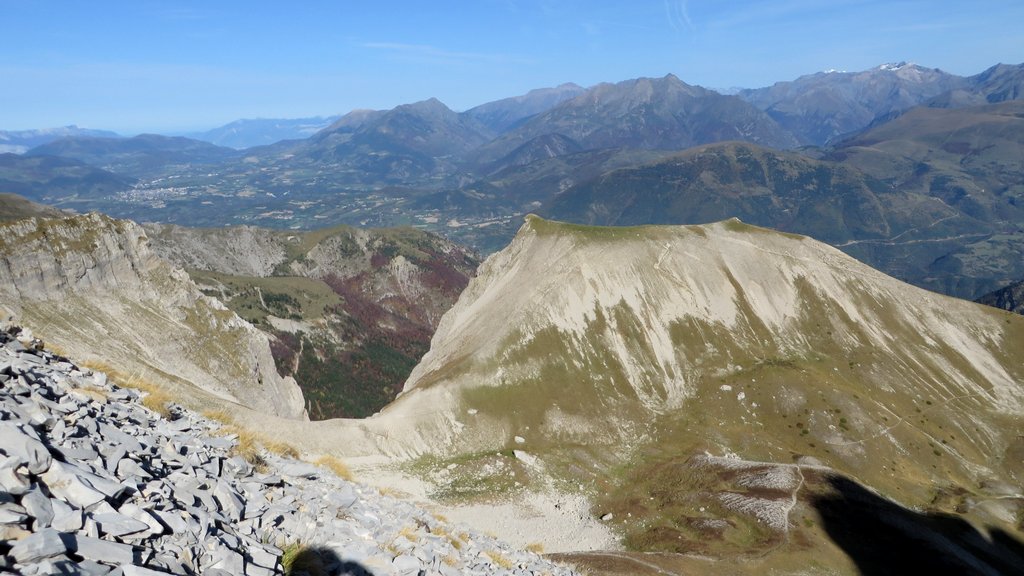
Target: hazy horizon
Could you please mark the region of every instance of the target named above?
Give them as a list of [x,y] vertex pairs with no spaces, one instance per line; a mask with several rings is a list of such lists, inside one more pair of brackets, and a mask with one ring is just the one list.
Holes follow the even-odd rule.
[[755,88],[829,69],[861,71],[889,62],[907,61],[968,77],[998,63],[1016,64],[1022,61],[1024,5],[1004,0],[976,2],[844,0],[835,2],[747,0],[723,5],[692,1],[597,2],[485,1],[469,4],[441,2],[426,6],[409,2],[356,5],[319,1],[293,8],[266,2],[180,3],[170,6],[149,2],[108,2],[100,9],[84,4],[46,1],[25,4],[2,0],[8,43],[0,57],[0,74],[6,88],[0,97],[0,130],[42,129],[71,125],[131,135],[146,132],[174,134],[208,130],[242,118],[299,118],[343,114],[355,109],[384,109],[433,97],[460,111],[487,102],[569,82],[584,86],[673,73],[685,82],[713,89]]

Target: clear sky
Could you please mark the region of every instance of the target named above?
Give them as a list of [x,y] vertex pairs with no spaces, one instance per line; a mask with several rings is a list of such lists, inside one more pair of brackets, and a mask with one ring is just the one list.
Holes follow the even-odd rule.
[[1024,0],[536,0],[310,1],[0,0],[0,131],[70,125],[113,130],[128,135],[146,131],[167,133],[212,128],[240,118],[291,118],[341,113],[360,108],[383,109],[435,96],[455,110],[565,82],[585,85],[672,73],[689,83],[711,88],[758,87],[827,69],[859,71],[887,62],[904,60],[962,75],[973,75],[996,63],[1016,64],[1024,61]]

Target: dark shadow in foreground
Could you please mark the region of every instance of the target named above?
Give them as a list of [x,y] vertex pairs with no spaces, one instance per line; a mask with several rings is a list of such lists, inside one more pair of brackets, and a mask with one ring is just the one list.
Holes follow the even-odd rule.
[[313,547],[304,549],[297,553],[285,572],[286,576],[375,576],[368,569],[356,562],[342,560],[332,549],[321,547]]
[[816,498],[812,503],[820,515],[826,531],[833,541],[845,551],[865,576],[902,574],[951,575],[1024,575],[1024,544],[1003,530],[993,529],[988,538],[964,520],[947,514],[925,514],[909,510],[870,491],[848,478],[833,475],[827,480],[834,492]]

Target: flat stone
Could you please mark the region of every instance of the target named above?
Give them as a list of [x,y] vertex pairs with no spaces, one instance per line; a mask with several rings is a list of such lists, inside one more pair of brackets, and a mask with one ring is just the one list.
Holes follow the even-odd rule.
[[421,564],[417,558],[407,555],[399,555],[392,560],[392,565],[396,573],[401,576],[415,576],[419,573]]
[[308,463],[292,461],[288,461],[280,466],[278,472],[283,476],[289,476],[295,478],[311,479],[319,476],[323,473],[320,468],[312,464]]
[[238,494],[233,491],[225,482],[222,481],[217,483],[213,495],[219,505],[221,510],[226,513],[231,520],[236,522],[241,519],[244,510],[245,504]]
[[327,496],[327,501],[340,509],[346,509],[351,507],[358,499],[358,498],[351,484],[342,484],[336,491],[330,492]]
[[117,463],[116,472],[117,476],[121,478],[130,478],[137,479],[138,483],[151,479],[152,475],[147,472],[136,462],[128,458],[123,458]]
[[0,524],[23,524],[28,520],[29,516],[25,508],[21,505],[13,503],[8,503],[0,505]]
[[[158,571],[143,567],[131,564],[124,564],[120,566],[120,568],[125,576],[166,576],[167,572]],[[238,572],[237,574],[242,574],[242,572]]]
[[22,466],[22,460],[17,456],[4,456],[0,458],[0,488],[9,494],[17,496],[24,494],[30,489],[30,483],[28,478],[19,470]]
[[85,462],[92,461],[98,458],[99,454],[94,448],[87,446],[64,445],[53,449],[62,457],[64,461],[78,460]]
[[35,436],[34,432],[30,435],[18,425],[4,421],[0,421],[0,448],[10,456],[18,457],[30,473],[39,475],[49,468],[52,458],[45,445]]
[[149,527],[146,523],[125,515],[118,513],[105,513],[103,514],[96,514],[91,517],[96,523],[100,531],[105,534],[116,537],[132,534],[149,529]]
[[[80,574],[90,576],[105,576],[115,570],[112,567],[99,563],[95,561],[86,559],[76,563],[76,568],[80,569]],[[67,574],[76,574],[76,572],[70,572]]]
[[33,528],[37,530],[41,528],[49,527],[54,517],[53,507],[51,501],[42,491],[37,485],[23,496],[21,502],[27,513],[34,518]]
[[[112,474],[117,473],[117,468],[120,463],[128,454],[128,450],[123,445],[105,445],[100,447],[99,451],[104,460],[106,470]],[[123,477],[123,475],[118,476]]]
[[63,533],[62,538],[68,550],[84,558],[95,561],[125,565],[135,562],[136,554],[133,547],[129,545],[77,534]]
[[73,532],[82,528],[84,523],[82,511],[73,507],[61,500],[54,499],[50,501],[53,511],[53,517],[51,521],[51,526],[56,529],[62,532]]
[[218,546],[210,552],[214,559],[210,566],[210,568],[223,570],[231,574],[244,574],[245,562],[243,556],[225,547]]
[[117,511],[122,514],[144,523],[148,526],[148,533],[151,535],[162,535],[165,531],[164,527],[150,512],[131,502],[126,502]]
[[277,567],[281,554],[280,550],[271,551],[266,549],[262,546],[257,544],[250,544],[247,552],[252,563],[259,566],[272,569]]
[[266,568],[252,564],[246,566],[245,576],[276,576],[281,573],[276,569]]
[[17,542],[12,547],[10,553],[19,563],[24,564],[63,554],[68,550],[61,538],[60,533],[52,528],[44,528]]
[[188,533],[188,525],[186,521],[183,517],[181,511],[164,511],[156,510],[151,512],[165,525],[170,529],[173,534],[180,535]]
[[42,478],[50,492],[55,496],[79,508],[87,508],[105,500],[105,494],[84,481],[81,476],[85,472],[55,460]]

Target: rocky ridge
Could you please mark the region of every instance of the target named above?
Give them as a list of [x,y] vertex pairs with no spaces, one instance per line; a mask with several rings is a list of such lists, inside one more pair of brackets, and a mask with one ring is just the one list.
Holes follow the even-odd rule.
[[96,213],[61,219],[32,218],[0,225],[0,311],[22,323],[41,327],[50,339],[63,350],[80,358],[104,361],[137,378],[145,379],[187,397],[199,396],[241,404],[269,413],[297,419],[304,416],[301,391],[292,379],[277,375],[267,337],[213,298],[203,295],[183,270],[171,266],[153,253],[144,230],[134,222],[115,220]]
[[220,424],[172,404],[168,420],[142,405],[137,391],[112,385],[103,373],[88,370],[43,349],[41,343],[15,327],[0,333],[0,561],[0,570],[24,574],[225,575],[259,576],[286,573],[381,575],[532,574],[573,575],[573,571],[528,552],[518,551],[478,532],[449,524],[411,504],[380,495],[374,490],[338,477],[325,468],[262,450],[254,460],[241,457],[237,435],[225,435]]

